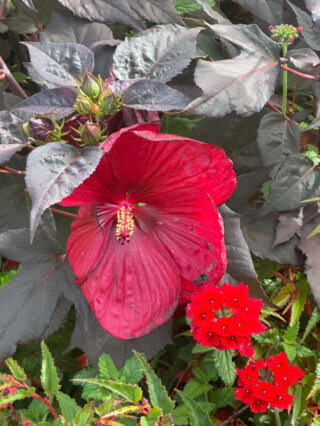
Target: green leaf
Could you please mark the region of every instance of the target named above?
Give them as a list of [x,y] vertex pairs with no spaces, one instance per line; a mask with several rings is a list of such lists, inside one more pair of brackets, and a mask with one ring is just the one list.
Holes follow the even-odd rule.
[[111,357],[107,354],[103,354],[99,359],[98,364],[101,378],[106,379],[112,379],[117,380],[119,375],[119,374],[113,362]]
[[207,346],[203,346],[200,344],[196,344],[192,350],[192,353],[202,353],[212,351],[214,350],[214,348]]
[[302,390],[301,386],[298,386],[295,391],[294,396],[293,408],[291,420],[291,425],[294,426],[297,424],[297,420],[300,413],[301,402],[301,390]]
[[58,391],[60,387],[56,369],[51,355],[44,341],[42,341],[41,344],[42,359],[41,376],[41,381],[43,388],[45,392],[48,396],[54,396]]
[[193,373],[198,379],[204,383],[208,383],[210,381],[214,381],[218,379],[218,374],[213,362],[212,363],[212,359],[207,362],[203,361],[198,367],[193,368]]
[[11,357],[6,360],[6,363],[12,374],[17,380],[23,381],[27,379],[27,377],[24,371],[15,360]]
[[35,388],[31,387],[27,389],[20,389],[18,390],[14,393],[10,395],[0,398],[0,406],[8,403],[12,403],[17,400],[20,400],[25,398],[30,397],[31,394],[35,392]]
[[227,386],[231,386],[233,384],[236,377],[236,371],[234,362],[232,360],[233,350],[215,350],[213,357],[214,357],[215,365],[217,370],[220,377]]
[[188,406],[184,404],[178,407],[173,410],[172,415],[174,421],[174,425],[180,426],[184,426],[188,424],[189,424],[189,410]]
[[84,407],[78,412],[73,422],[73,426],[86,426],[91,424],[91,421],[94,414],[94,406],[93,408],[94,401],[91,401]]
[[73,381],[80,381],[85,383],[89,383],[97,385],[101,387],[104,387],[124,397],[129,401],[138,402],[142,397],[142,392],[141,388],[135,385],[129,384],[119,383],[110,380],[100,379],[94,378],[96,379],[73,379]]
[[132,358],[127,359],[127,360],[123,368],[120,370],[119,375],[119,381],[126,383],[136,384],[141,380],[143,376],[143,372],[142,367],[138,359],[134,356],[130,357]]
[[209,417],[207,413],[203,411],[199,404],[190,397],[184,393],[178,390],[176,392],[179,394],[185,404],[189,407],[190,411],[190,415],[191,423],[192,426],[212,426],[213,424]]
[[[175,4],[176,9],[179,14],[190,13],[194,12],[202,8],[202,6],[195,0],[175,0],[174,4]],[[214,6],[214,1],[212,0],[207,0],[207,1],[210,6]]]
[[162,414],[162,411],[160,407],[154,406],[149,412],[146,419],[147,419],[148,426],[154,426],[154,425],[159,419]]
[[59,403],[61,410],[62,415],[65,419],[68,422],[73,420],[80,408],[77,404],[75,400],[65,393],[59,392],[55,395]]
[[299,320],[302,312],[303,311],[306,300],[307,297],[309,293],[309,287],[308,282],[304,280],[299,282],[298,293],[298,294],[292,305],[291,312],[290,324],[288,325],[292,326]]
[[235,406],[237,402],[236,397],[234,393],[234,389],[232,388],[223,388],[221,389],[217,389],[209,393],[209,400],[213,402],[216,406],[217,409],[228,406],[228,405]]
[[283,337],[285,342],[288,343],[293,343],[296,341],[299,330],[299,326],[300,326],[299,322],[296,322],[293,326],[289,326],[285,332]]
[[163,411],[164,415],[172,412],[174,407],[174,403],[168,395],[166,390],[162,384],[160,380],[148,364],[143,355],[143,354],[134,351],[135,355],[139,361],[145,373],[148,385],[150,395],[150,399],[153,406],[159,406]]
[[208,392],[212,390],[212,386],[206,383],[200,382],[199,380],[195,379],[190,379],[185,386],[183,390],[184,394],[194,399],[195,398]]

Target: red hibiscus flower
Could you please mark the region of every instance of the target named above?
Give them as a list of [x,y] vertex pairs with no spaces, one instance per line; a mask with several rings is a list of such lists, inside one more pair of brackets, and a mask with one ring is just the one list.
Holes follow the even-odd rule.
[[191,297],[191,302],[187,307],[188,316],[192,318],[192,323],[191,330],[195,339],[204,346],[211,346],[221,350],[230,349],[239,349],[241,354],[252,358],[255,352],[251,346],[251,335],[264,332],[266,328],[259,319],[260,312],[262,307],[262,301],[250,298],[248,291],[248,287],[241,283],[237,286],[225,283],[219,287],[205,286]]
[[231,162],[221,148],[178,136],[158,134],[158,128],[151,125],[135,125],[112,134],[101,146],[104,155],[95,172],[60,204],[68,206],[80,206],[78,217],[73,224],[67,247],[70,263],[85,296],[103,328],[115,337],[122,339],[136,338],[148,333],[170,319],[178,303],[183,283],[193,281],[204,272],[208,281],[216,283],[225,272],[226,262],[222,220],[215,206],[226,201],[235,189],[236,182]]
[[252,361],[243,369],[237,370],[238,378],[238,384],[239,388],[235,391],[236,398],[241,401],[250,405],[252,412],[263,412],[267,410],[268,406],[281,409],[286,409],[293,403],[293,396],[287,392],[289,387],[295,383],[306,374],[294,365],[290,365],[285,352],[281,352],[275,356],[268,357],[265,363],[260,357],[256,362]]

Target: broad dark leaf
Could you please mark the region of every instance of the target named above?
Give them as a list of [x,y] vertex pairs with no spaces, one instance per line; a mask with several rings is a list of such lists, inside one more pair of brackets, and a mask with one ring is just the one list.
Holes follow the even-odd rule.
[[13,114],[9,112],[5,111],[1,111],[0,114],[0,164],[7,161],[11,158],[13,154],[21,150],[27,143],[27,137],[24,133],[22,129],[22,120]]
[[282,264],[300,265],[301,267],[304,263],[304,258],[299,250],[296,249],[299,242],[299,238],[295,235],[286,243],[281,244],[275,247],[273,246],[275,238],[277,225],[278,225],[278,220],[276,215],[272,213],[262,218],[259,217],[259,210],[252,218],[251,222],[242,227],[243,234],[248,244],[250,251],[257,256],[263,259],[267,259],[275,261]]
[[226,247],[228,264],[227,265],[227,274],[233,278],[237,283],[242,282],[249,286],[251,296],[257,298],[262,298],[266,303],[270,303],[270,301],[264,292],[258,280],[248,246],[245,240],[240,227],[240,216],[238,215],[225,205],[221,205],[218,209],[223,219],[225,230],[224,238]]
[[320,234],[308,238],[309,234],[318,226],[320,225],[320,214],[319,203],[304,207],[304,225],[301,234],[301,240],[298,247],[306,256],[306,271],[309,284],[314,297],[317,303],[318,307],[320,307],[320,288],[319,284],[320,264],[319,260],[320,256]]
[[156,0],[94,0],[89,3],[85,0],[59,0],[60,3],[72,11],[76,16],[93,21],[112,23],[121,23],[135,28],[144,29],[144,24],[141,18],[149,20],[156,23],[167,23],[174,22],[178,15],[175,9],[173,0],[164,0],[160,2]]
[[82,317],[86,322],[87,312],[87,306],[79,288],[70,281],[69,268],[61,251],[59,244],[53,239],[47,236],[40,228],[37,233],[33,245],[29,245],[29,229],[20,229],[6,232],[0,234],[0,251],[1,255],[21,263],[22,269],[11,283],[1,290],[0,305],[0,359],[4,358],[14,353],[17,343],[28,343],[35,339],[41,338],[48,326],[51,317],[54,312],[60,294],[64,293],[67,298],[76,304]]
[[123,104],[132,108],[153,111],[162,111],[183,110],[189,103],[189,99],[177,90],[173,89],[162,82],[150,80],[140,80],[131,85],[123,94],[122,99]]
[[281,166],[273,179],[268,197],[265,202],[261,210],[261,214],[264,215],[275,211],[282,212],[280,211],[292,210],[300,206],[302,201],[312,197],[320,196],[320,170],[318,166],[314,166],[313,162],[308,158],[301,154],[296,154],[288,157]]
[[194,127],[191,132],[190,137],[201,141],[220,146],[225,150],[228,156],[232,159],[237,176],[240,174],[249,172],[261,167],[262,161],[256,144],[257,132],[262,115],[262,113],[253,115],[248,117],[242,117],[232,113],[224,117],[212,118],[205,118]]
[[60,201],[67,196],[95,170],[101,158],[102,152],[98,147],[86,147],[82,149],[78,149],[70,145],[59,142],[54,142],[37,148],[29,154],[27,161],[26,176],[26,184],[30,195],[32,199],[32,207],[30,217],[30,229],[32,238],[41,216],[45,209],[51,205]]
[[78,316],[74,331],[71,338],[70,348],[80,348],[86,353],[92,365],[97,366],[99,357],[104,353],[109,354],[118,368],[122,367],[127,359],[131,357],[133,349],[144,353],[148,359],[156,354],[168,344],[172,343],[171,339],[172,325],[170,321],[155,330],[149,334],[138,339],[124,340],[117,339],[106,332],[99,324],[94,314],[90,309],[87,329],[84,328],[83,321]]
[[285,242],[289,241],[295,234],[300,235],[301,228],[303,225],[303,209],[299,208],[289,212],[285,212],[280,214],[278,220],[279,222],[276,229],[276,236],[274,241],[273,246],[276,246]]
[[23,3],[29,8],[34,11],[36,11],[36,9],[34,5],[32,0],[22,0]]
[[319,105],[318,103],[317,114],[313,121],[308,127],[303,130],[306,131],[307,131],[314,128],[314,127],[318,127],[320,124],[320,103]]
[[311,71],[315,68],[320,65],[320,60],[318,56],[314,51],[309,48],[301,48],[303,49],[298,49],[289,51],[287,56],[292,64],[297,68],[302,70],[305,71]]
[[196,0],[197,3],[201,6],[203,10],[206,14],[208,18],[213,18],[205,21],[211,22],[209,23],[229,24],[230,22],[225,16],[220,9],[214,6],[215,2],[212,8],[210,4],[209,6],[209,1],[205,0]]
[[284,0],[233,0],[254,15],[272,25],[277,25],[282,23],[283,21],[282,17],[283,7]]
[[285,159],[289,154],[296,154],[299,152],[300,136],[299,126],[292,121],[287,120],[280,114],[273,112],[266,114],[262,119],[258,131],[257,143],[259,148],[262,160],[264,166],[268,167],[279,163]]
[[290,1],[286,0],[291,7],[296,15],[299,26],[303,27],[302,35],[307,44],[314,50],[320,50],[320,27],[314,24],[310,15],[302,10],[296,6]]
[[305,0],[306,5],[309,10],[312,14],[312,16],[313,20],[319,24],[320,24],[320,4],[318,0]]
[[75,110],[73,106],[76,100],[77,95],[72,89],[64,87],[60,88],[46,89],[22,101],[11,109],[15,111],[21,110],[39,114],[49,114],[54,113],[62,115],[67,115]]
[[12,0],[12,4],[14,5],[14,9],[10,11],[10,15],[2,21],[7,25],[10,30],[21,34],[25,33],[30,34],[35,32],[40,31],[45,27],[50,19],[51,11],[53,7],[56,0],[32,0],[33,6],[34,4],[34,9],[30,8],[31,0]]
[[24,43],[26,45],[29,51],[31,64],[36,71],[46,80],[52,83],[67,86],[76,86],[76,79],[80,79],[86,70],[92,71],[94,66],[94,57],[92,51],[85,46],[80,44],[61,42],[63,43],[47,43],[43,42],[35,43],[28,43]]
[[[65,41],[82,44],[93,50],[94,56],[94,67],[93,74],[96,75],[100,74],[102,78],[107,78],[112,64],[115,47],[120,41],[113,38],[112,31],[104,24],[97,22],[90,22],[84,19],[79,18],[75,16],[67,9],[59,5],[53,10],[50,22],[40,34],[40,41],[54,43]],[[97,42],[103,41],[109,41],[109,45],[105,44],[101,46],[97,46]]]
[[215,117],[221,117],[233,111],[246,116],[260,111],[274,92],[279,70],[279,58],[280,50],[279,45],[266,36],[256,25],[209,25],[214,34],[229,41],[241,49],[241,53],[236,58],[212,62],[199,60],[195,72],[195,82],[203,91],[203,95],[191,103],[187,109],[188,111]]
[[195,53],[197,36],[201,28],[187,29],[181,26],[168,24],[170,25],[157,26],[139,34],[135,37],[127,38],[118,46],[114,55],[114,74],[121,80],[126,80],[138,78],[143,78],[167,82],[182,71],[190,62]]
[[29,226],[28,213],[26,203],[26,199],[27,195],[23,186],[19,184],[16,184],[5,187],[1,184],[0,197],[0,233],[5,231],[27,227]]

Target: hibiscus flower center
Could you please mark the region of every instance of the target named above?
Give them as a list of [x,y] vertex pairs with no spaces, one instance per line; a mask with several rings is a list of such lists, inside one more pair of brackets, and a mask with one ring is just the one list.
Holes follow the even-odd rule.
[[125,241],[129,242],[133,234],[134,229],[134,225],[133,210],[132,206],[129,202],[125,201],[120,204],[119,209],[117,213],[117,219],[116,232],[117,240],[124,244]]

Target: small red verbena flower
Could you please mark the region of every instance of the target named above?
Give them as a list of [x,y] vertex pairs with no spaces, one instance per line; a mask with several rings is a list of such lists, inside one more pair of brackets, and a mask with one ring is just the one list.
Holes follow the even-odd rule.
[[192,317],[192,323],[191,330],[195,339],[204,346],[211,346],[221,350],[230,349],[239,349],[240,353],[245,356],[252,357],[254,353],[251,343],[251,335],[260,333],[265,331],[266,327],[259,321],[259,316],[263,305],[261,300],[250,298],[248,291],[248,287],[242,283],[237,286],[225,283],[219,287],[206,286],[192,296],[191,301],[187,308],[188,317]]
[[244,403],[249,404],[252,412],[262,412],[267,410],[268,406],[281,409],[286,409],[293,403],[293,396],[287,392],[289,387],[295,383],[306,374],[294,365],[290,365],[285,352],[282,352],[274,356],[267,357],[266,362],[259,358],[256,362],[252,361],[243,369],[237,369],[238,379],[238,384],[239,388],[235,391],[236,398]]
[[[15,393],[19,390],[20,383],[13,378],[12,376],[6,383],[3,381],[2,385],[7,385],[5,388],[1,389],[1,392],[3,392],[5,396],[8,396]],[[10,403],[6,403],[8,404],[4,404],[0,405],[0,410],[4,408],[6,408],[10,406]]]
[[100,146],[104,154],[95,172],[60,203],[69,206],[80,206],[78,217],[72,225],[72,231],[68,241],[67,248],[70,263],[86,298],[103,328],[115,337],[122,339],[136,338],[148,333],[170,319],[176,308],[179,298],[185,301],[196,287],[192,282],[205,272],[208,283],[216,284],[225,272],[226,258],[223,236],[223,223],[216,207],[227,200],[235,189],[236,181],[231,162],[220,147],[202,143],[188,138],[158,133],[160,128],[145,124],[124,128],[113,134]]

